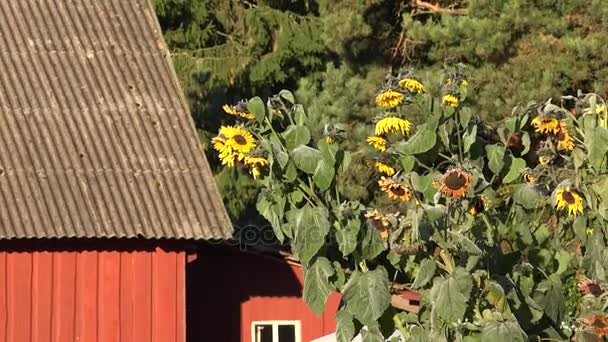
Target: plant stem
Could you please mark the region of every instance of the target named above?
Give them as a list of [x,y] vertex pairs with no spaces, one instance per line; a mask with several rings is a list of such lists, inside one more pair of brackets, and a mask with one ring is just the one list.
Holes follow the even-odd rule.
[[455,114],[456,120],[456,126],[457,132],[458,152],[459,160],[460,164],[462,164],[464,159],[464,150],[462,145],[460,127],[460,117],[459,112],[457,109]]

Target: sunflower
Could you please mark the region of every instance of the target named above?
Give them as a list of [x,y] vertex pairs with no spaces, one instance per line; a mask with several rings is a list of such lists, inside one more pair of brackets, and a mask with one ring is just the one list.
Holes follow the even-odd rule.
[[373,161],[373,165],[376,170],[381,173],[391,176],[395,174],[395,168],[381,161]]
[[407,184],[396,182],[389,178],[382,176],[378,183],[382,191],[386,193],[392,199],[405,201],[409,201],[412,197],[412,192],[410,188]]
[[452,94],[447,94],[442,97],[442,103],[447,106],[455,108],[459,106],[460,102],[460,99],[456,96]]
[[522,177],[526,183],[532,185],[536,184],[536,178],[532,172],[533,171],[529,168],[525,168],[521,173]]
[[228,114],[241,118],[247,119],[248,120],[252,120],[255,118],[253,114],[249,113],[246,108],[246,103],[244,102],[239,102],[236,106],[232,105],[227,105],[227,104],[222,107],[224,111]]
[[218,157],[220,158],[222,165],[227,165],[233,167],[236,160],[240,159],[240,155],[234,151],[231,147],[227,145],[225,137],[221,136],[214,137],[211,141],[214,148],[216,150],[219,152]]
[[382,214],[376,209],[372,211],[367,211],[364,216],[368,219],[372,226],[380,231],[380,236],[384,239],[388,238],[389,232],[388,227],[389,229],[390,224],[389,220]]
[[472,177],[471,174],[457,167],[453,167],[448,170],[440,179],[441,185],[440,189],[443,194],[450,197],[461,197],[465,196],[466,192],[472,181]]
[[247,153],[257,146],[255,140],[250,132],[243,128],[238,126],[222,126],[219,131],[219,135],[225,137],[225,145],[231,148],[234,152],[241,153]]
[[568,216],[576,216],[583,212],[583,201],[581,197],[578,193],[574,191],[568,186],[566,187],[558,187],[555,191],[555,205],[559,210],[566,209],[568,210]]
[[422,83],[416,79],[412,78],[406,78],[399,81],[399,85],[400,87],[409,91],[412,93],[422,94],[420,93],[424,92],[424,87]]
[[401,134],[409,134],[411,126],[411,124],[408,120],[393,116],[388,116],[381,119],[376,123],[375,128],[375,136],[381,136],[387,134],[391,132],[397,132]]
[[579,281],[580,280],[577,286],[580,291],[585,295],[591,295],[596,298],[603,294],[605,290],[601,284],[596,280],[592,280],[584,276],[579,277]]
[[333,136],[329,135],[325,137],[325,142],[326,140],[327,144],[331,144],[335,143],[335,138]]
[[544,134],[558,134],[560,127],[560,122],[554,116],[545,114],[540,114],[534,118],[530,123],[535,127],[535,131]]
[[404,98],[403,94],[397,91],[389,89],[380,93],[376,96],[375,101],[377,105],[386,108],[393,108],[399,105],[403,102]]
[[575,145],[572,137],[569,132],[568,127],[566,123],[562,121],[562,122],[559,123],[559,130],[557,134],[555,135],[557,139],[557,150],[565,150],[569,151],[573,150],[573,149]]
[[384,138],[380,136],[371,136],[366,139],[367,143],[376,149],[382,152],[386,151],[387,140]]
[[244,156],[243,160],[246,166],[247,165],[248,166],[250,174],[252,175],[254,179],[256,179],[261,175],[261,171],[262,167],[268,165],[268,160],[265,158],[261,156]]
[[604,336],[608,336],[608,318],[605,314],[601,313],[594,313],[587,317],[581,319],[581,321],[589,327],[592,328],[597,337],[601,339]]

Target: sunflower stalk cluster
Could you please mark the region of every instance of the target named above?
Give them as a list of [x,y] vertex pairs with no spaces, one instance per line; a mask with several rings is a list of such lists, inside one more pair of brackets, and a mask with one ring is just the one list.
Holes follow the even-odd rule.
[[[388,74],[372,101],[378,116],[371,118],[366,150],[353,150],[343,139],[351,128],[328,122],[322,136],[312,136],[307,112],[286,89],[264,102],[259,96],[224,109],[238,120],[235,126],[223,126],[212,143],[226,167],[246,167],[263,188],[256,207],[272,226],[278,240],[288,245],[305,269],[304,298],[315,312],[322,313],[328,296],[335,290],[343,295],[336,318],[339,341],[349,341],[360,332],[365,341],[381,341],[396,333],[405,341],[475,341],[580,340],[598,340],[608,335],[608,304],[606,292],[608,261],[608,134],[605,101],[596,94],[582,94],[518,106],[496,127],[484,123],[467,105],[469,84],[460,67],[450,67],[443,78],[441,90],[431,94],[411,68]],[[368,185],[378,194],[369,204],[345,200],[343,178],[354,154],[365,154],[368,166],[377,174]],[[422,296],[417,311],[394,304],[404,291],[416,291]],[[423,122],[412,122],[413,118],[424,118]]]

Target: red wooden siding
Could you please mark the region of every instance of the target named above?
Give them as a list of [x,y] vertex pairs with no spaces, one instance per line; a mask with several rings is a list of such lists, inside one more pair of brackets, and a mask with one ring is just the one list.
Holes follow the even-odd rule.
[[[301,297],[297,296],[290,297],[288,296],[283,297],[265,296],[262,294],[253,295],[241,305],[241,333],[241,341],[245,341],[252,342],[251,335],[251,323],[255,321],[288,320],[288,321],[297,320],[301,322],[301,342],[309,341],[333,333],[336,326],[334,317],[338,307],[340,297],[338,293],[333,293],[328,300],[325,312],[319,317],[310,309]],[[301,265],[288,263],[289,267],[296,280],[303,286],[303,275]],[[269,263],[268,277],[269,283],[277,280],[273,274],[277,267],[272,267],[272,263]]]
[[109,245],[99,249],[88,249],[72,248],[47,250],[29,249],[24,241],[19,248],[12,248],[10,243],[4,243],[0,249],[0,342],[67,342],[71,341],[88,342],[181,342],[185,341],[185,252],[177,249],[165,249],[155,246],[133,249],[122,247],[113,251]]
[[302,289],[303,283],[302,268],[297,264],[288,262],[279,257],[243,252],[233,247],[205,244],[200,246],[198,258],[187,266],[187,329],[189,341],[251,342],[251,325],[252,321],[277,320],[299,320],[301,325],[302,342],[306,342],[332,333],[336,330],[334,317],[340,298],[337,293],[330,296],[325,312],[319,316],[310,310],[302,298]]

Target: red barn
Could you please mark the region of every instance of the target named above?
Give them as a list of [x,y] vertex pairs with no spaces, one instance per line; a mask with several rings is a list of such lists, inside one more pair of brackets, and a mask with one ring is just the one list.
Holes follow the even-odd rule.
[[309,308],[302,298],[303,282],[303,274],[301,265],[287,257],[278,254],[262,253],[250,250],[246,251],[224,245],[201,244],[199,248],[200,257],[188,265],[187,287],[188,291],[187,311],[188,315],[188,341],[257,342],[307,342],[334,332],[336,326],[334,318],[340,299],[339,293],[334,293],[329,297],[325,312],[318,316]]
[[136,341],[185,341],[185,275],[188,241],[231,238],[232,229],[199,143],[171,64],[153,8],[148,0],[37,0],[33,1],[0,1],[0,162],[0,342],[83,341],[87,342]]

